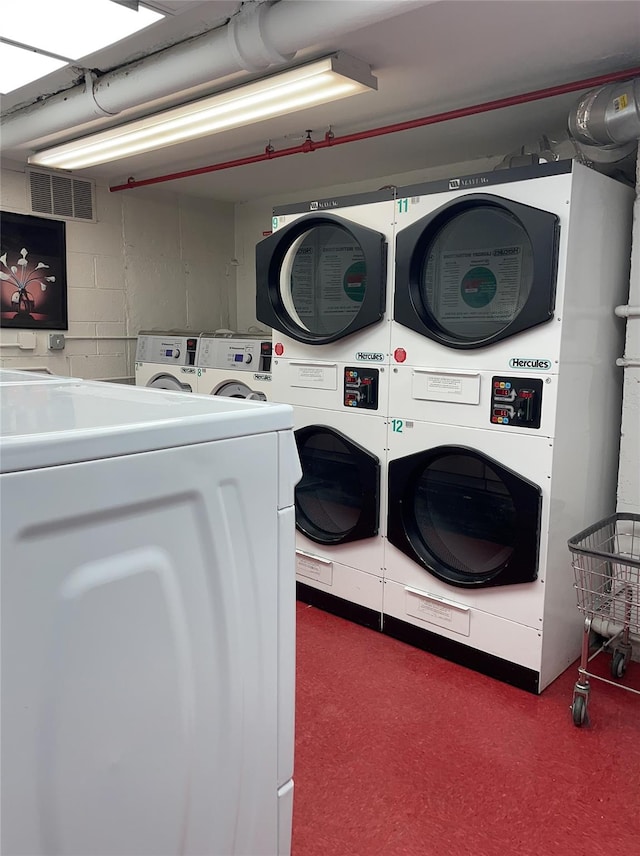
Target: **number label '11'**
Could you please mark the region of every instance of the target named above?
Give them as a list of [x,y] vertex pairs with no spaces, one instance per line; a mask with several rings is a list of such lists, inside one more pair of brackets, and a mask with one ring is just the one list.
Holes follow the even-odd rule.
[[408,213],[408,198],[397,199],[398,209],[399,213]]

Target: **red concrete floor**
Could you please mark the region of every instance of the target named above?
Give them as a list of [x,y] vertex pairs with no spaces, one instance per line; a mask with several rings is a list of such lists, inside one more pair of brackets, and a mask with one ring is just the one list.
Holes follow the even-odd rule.
[[[609,856],[640,853],[640,697],[593,681],[589,727],[574,728],[569,711],[577,669],[573,666],[537,697],[298,602],[297,705],[293,856],[530,856]],[[624,681],[640,688],[640,664],[631,663]],[[593,663],[606,675],[609,661],[603,657]]]

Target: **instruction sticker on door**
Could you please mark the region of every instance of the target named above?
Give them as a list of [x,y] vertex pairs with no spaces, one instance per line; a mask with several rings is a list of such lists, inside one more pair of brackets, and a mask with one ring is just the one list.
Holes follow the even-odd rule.
[[407,614],[440,627],[445,628],[464,636],[470,636],[470,612],[469,608],[441,598],[406,587],[405,591],[406,595],[406,610]]
[[290,365],[291,376],[290,385],[296,387],[316,389],[337,390],[338,386],[338,368],[336,364],[300,363],[292,363]]
[[523,248],[520,244],[506,247],[495,247],[484,249],[454,250],[441,252],[437,264],[432,264],[427,267],[426,290],[439,321],[453,321],[482,320],[507,323],[514,318],[518,308],[522,278],[522,264]]
[[296,550],[296,574],[328,585],[332,585],[333,565],[331,561],[325,560]]

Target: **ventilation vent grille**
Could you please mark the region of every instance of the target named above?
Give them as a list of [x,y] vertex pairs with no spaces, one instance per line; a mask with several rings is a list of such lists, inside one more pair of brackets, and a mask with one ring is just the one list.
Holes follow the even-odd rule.
[[62,174],[44,172],[28,170],[31,196],[31,212],[55,216],[60,218],[95,222],[94,201],[94,182],[86,179],[80,179]]

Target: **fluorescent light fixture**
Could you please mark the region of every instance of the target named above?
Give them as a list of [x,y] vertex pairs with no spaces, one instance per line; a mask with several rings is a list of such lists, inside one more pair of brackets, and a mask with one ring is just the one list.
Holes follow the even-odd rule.
[[2,35],[4,39],[62,57],[76,60],[123,39],[163,18],[163,14],[140,5],[137,11],[109,0],[29,0],[4,0],[1,13]]
[[30,164],[63,169],[82,169],[246,125],[378,88],[377,81],[371,74],[369,66],[342,53],[333,55],[163,112],[36,153],[27,159]]
[[67,65],[65,60],[47,56],[28,49],[5,43],[0,41],[0,92],[6,94]]

